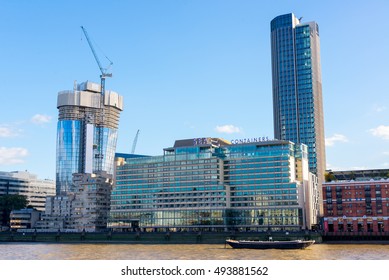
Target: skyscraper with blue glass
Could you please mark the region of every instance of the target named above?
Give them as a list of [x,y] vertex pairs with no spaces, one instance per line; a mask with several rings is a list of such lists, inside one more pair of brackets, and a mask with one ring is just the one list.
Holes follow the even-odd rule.
[[113,174],[115,153],[120,112],[123,108],[123,98],[115,92],[106,90],[103,98],[101,94],[101,85],[89,82],[85,82],[74,86],[73,90],[60,91],[58,95],[57,106],[59,113],[57,132],[56,182],[56,191],[57,195],[66,194],[73,191],[73,173],[80,173],[90,174],[99,171],[104,171],[111,175]]
[[273,101],[274,135],[276,139],[287,140],[297,143],[305,143],[308,147],[310,172],[316,174],[320,183],[324,180],[325,162],[324,125],[323,117],[322,88],[320,57],[319,29],[317,23],[313,22],[303,23],[293,13],[277,16],[271,22],[272,79]]

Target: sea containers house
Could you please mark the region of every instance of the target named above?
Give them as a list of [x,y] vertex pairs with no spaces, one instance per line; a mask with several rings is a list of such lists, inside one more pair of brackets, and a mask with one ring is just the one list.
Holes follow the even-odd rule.
[[108,226],[116,231],[166,231],[223,231],[236,230],[241,231],[296,230],[310,228],[316,223],[318,199],[316,177],[309,171],[307,149],[307,145],[297,145],[288,141],[248,139],[241,141],[235,140],[231,142],[217,138],[196,138],[176,141],[173,147],[164,149],[164,154],[160,156],[146,156],[117,154],[116,182],[111,197],[111,210]]

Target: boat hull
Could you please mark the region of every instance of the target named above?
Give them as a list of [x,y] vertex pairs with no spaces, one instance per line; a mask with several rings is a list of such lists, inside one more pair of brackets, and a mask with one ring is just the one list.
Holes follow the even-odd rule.
[[232,248],[237,249],[304,249],[311,245],[316,241],[313,240],[309,240],[305,241],[305,240],[282,241],[250,241],[240,240],[242,241],[234,240],[226,240],[226,243],[230,245]]

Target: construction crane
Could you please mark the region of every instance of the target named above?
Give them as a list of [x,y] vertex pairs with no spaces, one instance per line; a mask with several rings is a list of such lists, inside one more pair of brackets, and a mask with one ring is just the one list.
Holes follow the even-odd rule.
[[105,55],[106,58],[110,63],[108,67],[107,68],[103,68],[99,59],[94,48],[92,43],[86,30],[82,25],[81,28],[85,36],[93,54],[96,61],[101,72],[100,79],[101,77],[101,93],[104,97],[105,91],[105,78],[108,77],[112,77],[112,73],[108,73],[108,71],[109,67],[114,63],[106,56]]
[[138,129],[135,137],[133,143],[132,147],[131,154],[134,154],[135,152],[135,150],[139,134],[140,130]]
[[99,122],[97,125],[97,153],[95,153],[95,159],[97,159],[97,164],[96,169],[100,171],[102,170],[103,166],[102,162],[104,157],[103,148],[103,138],[104,116],[104,110],[105,88],[105,79],[108,77],[112,77],[112,74],[107,72],[109,68],[113,63],[109,58],[105,56],[110,63],[107,68],[103,68],[94,48],[92,43],[86,30],[82,25],[81,28],[87,40],[89,46],[91,50],[101,72],[100,78],[101,82],[101,88],[100,107],[101,109]]

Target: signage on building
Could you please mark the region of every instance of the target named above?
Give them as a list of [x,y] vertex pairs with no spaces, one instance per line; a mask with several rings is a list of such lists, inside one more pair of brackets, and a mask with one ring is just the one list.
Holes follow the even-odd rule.
[[270,137],[265,136],[267,137],[250,138],[238,139],[231,140],[231,143],[235,145],[238,144],[250,143],[261,142],[271,141],[272,140],[268,138]]
[[210,145],[218,147],[220,147],[220,139],[216,138],[194,138],[193,140],[193,144],[194,146],[203,145]]
[[[255,143],[260,142],[273,141],[273,140],[266,136],[262,137],[252,138],[236,139],[232,140],[231,141],[230,143],[233,145],[249,143]],[[209,145],[211,144],[216,146],[220,146],[220,144],[217,138],[194,138],[193,140],[193,144],[194,146],[203,145]]]
[[193,141],[193,145],[195,146],[200,145],[204,145],[211,144],[211,142],[209,138],[194,138]]

